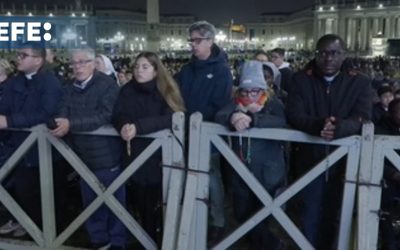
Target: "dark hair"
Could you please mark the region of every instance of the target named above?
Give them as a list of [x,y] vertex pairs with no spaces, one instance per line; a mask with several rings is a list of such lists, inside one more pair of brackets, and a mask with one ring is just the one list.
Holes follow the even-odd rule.
[[268,55],[265,51],[261,50],[260,50],[256,51],[256,53],[254,54],[254,58],[258,56],[259,55],[264,55],[268,57]]
[[391,87],[388,85],[384,85],[377,89],[378,96],[380,96],[384,94],[389,92],[392,93],[393,93],[392,87]]
[[340,45],[344,51],[347,47],[346,44],[341,37],[335,34],[328,34],[326,35],[325,35],[320,38],[319,39],[316,44],[316,49],[319,49],[323,46],[330,43],[337,41],[339,41]]
[[282,57],[284,57],[285,53],[285,49],[281,48],[275,48],[270,52],[272,53],[276,53],[280,55]]
[[36,56],[41,57],[44,61],[46,57],[46,50],[43,44],[42,44],[38,42],[24,42],[26,43],[22,43],[19,47],[21,49],[31,49],[33,54]]

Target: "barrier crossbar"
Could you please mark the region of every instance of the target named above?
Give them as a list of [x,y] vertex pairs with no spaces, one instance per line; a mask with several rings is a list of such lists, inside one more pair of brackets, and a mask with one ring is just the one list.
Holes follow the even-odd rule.
[[[121,220],[126,227],[146,249],[157,249],[157,246],[140,225],[118,201],[112,194],[129,179],[156,150],[162,148],[163,160],[162,164],[166,166],[174,166],[174,168],[163,168],[163,201],[166,205],[164,211],[164,231],[162,249],[175,249],[178,224],[180,212],[180,205],[184,175],[182,170],[184,166],[182,142],[184,142],[184,113],[175,113],[173,117],[172,130],[165,130],[141,137],[152,138],[154,139],[148,147],[130,164],[123,171],[114,181],[111,185],[106,188],[100,183],[96,177],[83,162],[64,141],[52,136],[44,125],[39,125],[31,129],[30,135],[25,140],[0,169],[0,181],[4,180],[31,147],[37,142],[39,151],[40,179],[42,212],[43,232],[38,227],[8,193],[2,185],[0,185],[0,200],[8,210],[27,231],[35,242],[30,242],[4,239],[0,239],[0,249],[60,249],[66,247],[61,245],[82,225],[97,208],[104,204]],[[57,236],[55,214],[51,148],[52,146],[60,153],[86,183],[90,186],[97,196],[94,201],[79,214],[66,229]],[[83,133],[89,135],[120,136],[113,128],[102,128],[92,132]]]

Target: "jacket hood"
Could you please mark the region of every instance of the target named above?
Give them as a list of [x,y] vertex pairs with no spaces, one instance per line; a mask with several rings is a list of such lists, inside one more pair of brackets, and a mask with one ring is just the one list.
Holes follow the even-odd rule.
[[263,65],[271,69],[272,73],[273,73],[273,77],[275,85],[280,89],[281,81],[281,74],[278,68],[271,62],[263,62]]
[[191,60],[194,64],[197,67],[201,67],[208,64],[219,63],[227,63],[228,61],[228,56],[225,51],[223,51],[220,47],[215,44],[213,44],[211,48],[211,54],[209,58],[205,60],[201,60],[197,59],[194,55],[192,55]]

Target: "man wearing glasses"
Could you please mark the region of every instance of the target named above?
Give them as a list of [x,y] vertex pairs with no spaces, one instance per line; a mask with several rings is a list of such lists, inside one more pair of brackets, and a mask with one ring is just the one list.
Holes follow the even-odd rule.
[[[293,77],[293,91],[289,92],[288,100],[286,109],[287,119],[292,128],[298,129],[315,136],[319,136],[329,141],[335,139],[361,133],[362,122],[370,120],[371,116],[372,104],[370,81],[368,77],[342,68],[345,57],[346,44],[338,35],[328,34],[319,39],[316,46],[315,58],[303,71],[296,73]],[[300,214],[300,222],[305,236],[316,249],[331,249],[336,243],[338,232],[338,218],[341,206],[341,197],[343,192],[344,168],[344,161],[340,161],[318,177],[305,188],[299,195],[303,204]],[[310,168],[328,156],[335,148],[322,145],[310,145],[300,144],[293,146],[292,170],[299,176],[310,170]]]
[[[0,102],[0,130],[6,128],[29,128],[42,123],[45,123],[57,113],[62,93],[60,83],[53,73],[43,69],[43,65],[45,61],[46,53],[45,49],[40,43],[28,42],[21,45],[17,53],[17,68],[19,72],[15,77],[11,78],[10,83],[5,89],[3,97]],[[38,150],[35,144],[24,156],[16,168],[12,176],[15,180],[13,187],[16,201],[35,223],[40,229],[42,222],[41,213],[40,192],[39,169]],[[6,155],[10,156],[28,136],[30,132],[20,132],[14,131],[8,133],[4,142]],[[24,236],[26,232],[18,223],[10,221],[0,228],[1,233],[12,233],[13,236],[18,237]]]
[[[77,154],[105,187],[109,186],[121,173],[121,148],[119,137],[72,134],[69,132],[89,132],[111,123],[112,112],[119,90],[118,86],[114,83],[112,79],[103,73],[95,70],[95,54],[93,49],[87,47],[72,51],[70,63],[73,70],[74,78],[73,83],[67,86],[65,90],[62,106],[59,116],[55,120],[56,128],[50,132],[57,137],[63,137],[69,133],[71,146]],[[126,230],[122,223],[111,211],[107,206],[103,205],[93,213],[85,223],[92,245],[92,249],[124,249],[126,242]],[[96,196],[85,180],[81,179],[80,182],[83,204],[84,207],[89,206]],[[113,194],[124,207],[126,203],[125,192],[125,186],[123,185]]]
[[[204,121],[213,121],[217,112],[230,102],[232,90],[232,75],[227,60],[227,54],[217,46],[214,42],[216,31],[213,25],[205,21],[200,21],[192,24],[189,28],[189,37],[188,41],[191,47],[192,53],[192,57],[189,63],[183,66],[180,72],[176,75],[176,79],[180,87],[185,103],[188,117],[193,113],[198,112],[202,113]],[[219,165],[219,156],[216,152],[211,155],[210,166],[210,193],[211,207],[210,211],[211,219],[209,234],[210,238],[219,238],[223,231],[224,223],[224,196],[223,187]]]

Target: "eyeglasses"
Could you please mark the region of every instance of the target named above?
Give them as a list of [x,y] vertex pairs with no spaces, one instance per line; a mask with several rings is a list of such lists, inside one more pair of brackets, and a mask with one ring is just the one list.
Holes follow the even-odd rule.
[[254,88],[256,89],[240,89],[239,92],[241,96],[245,96],[256,97],[262,90],[258,88]]
[[71,61],[70,64],[72,67],[79,67],[84,66],[89,63],[93,61],[94,60],[88,59],[90,60],[75,61]]
[[338,50],[316,50],[315,52],[316,56],[321,57],[327,58],[325,57],[332,56],[334,58],[336,58],[342,55],[345,52]]
[[189,43],[200,44],[202,40],[206,40],[211,38],[205,37],[199,37],[197,38],[188,38],[187,41]]
[[17,58],[21,58],[19,59],[23,60],[27,57],[38,57],[40,56],[28,54],[23,52],[17,52],[16,54]]

